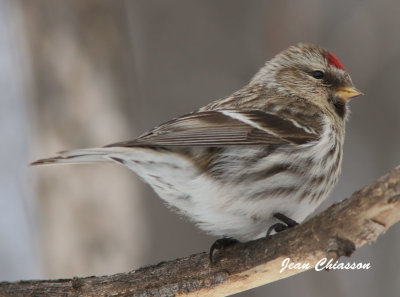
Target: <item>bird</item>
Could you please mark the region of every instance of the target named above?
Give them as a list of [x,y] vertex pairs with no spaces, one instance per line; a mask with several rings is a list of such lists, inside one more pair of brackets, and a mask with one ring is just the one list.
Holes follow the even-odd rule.
[[348,72],[333,54],[324,48],[317,45],[301,43],[283,50],[266,63],[253,77],[247,85],[230,95],[214,101],[192,112],[159,125],[133,140],[110,144],[103,147],[80,149],[60,152],[57,156],[36,161],[31,165],[75,163],[113,162],[127,167],[153,188],[158,195],[169,207],[193,221],[199,228],[212,235],[222,237],[221,241],[216,241],[211,250],[230,242],[254,240],[271,233],[280,231],[302,222],[326,199],[338,181],[341,170],[346,121],[349,113],[349,100],[363,94],[355,88]]

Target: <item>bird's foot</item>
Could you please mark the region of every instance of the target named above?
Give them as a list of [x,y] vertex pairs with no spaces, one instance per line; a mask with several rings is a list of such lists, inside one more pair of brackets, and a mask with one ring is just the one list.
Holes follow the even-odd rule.
[[267,231],[266,236],[268,239],[271,235],[272,231],[279,232],[283,231],[294,226],[298,225],[298,223],[292,219],[280,213],[275,213],[274,212],[273,217],[279,220],[284,223],[276,223],[269,227]]
[[209,259],[211,264],[213,264],[213,255],[215,250],[225,249],[225,248],[235,244],[239,242],[239,241],[233,238],[225,237],[217,240],[211,245],[209,253]]

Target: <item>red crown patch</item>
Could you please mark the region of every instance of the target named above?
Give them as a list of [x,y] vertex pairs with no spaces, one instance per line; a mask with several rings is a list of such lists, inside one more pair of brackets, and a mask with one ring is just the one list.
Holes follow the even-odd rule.
[[347,72],[343,65],[339,62],[337,58],[330,52],[329,52],[327,56],[327,61],[328,65],[333,66],[346,72]]

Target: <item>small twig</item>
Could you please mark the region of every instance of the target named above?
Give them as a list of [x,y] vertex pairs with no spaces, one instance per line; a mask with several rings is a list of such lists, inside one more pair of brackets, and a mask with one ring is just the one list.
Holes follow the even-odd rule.
[[[210,265],[207,253],[203,252],[195,255],[142,268],[135,271],[107,276],[78,278],[59,280],[36,280],[11,283],[6,282],[0,283],[0,296],[168,296],[225,296],[263,285],[302,272],[315,266],[317,262],[323,258],[335,260],[342,256],[350,256],[353,251],[365,244],[372,242],[400,219],[400,166],[355,193],[350,198],[331,206],[325,211],[306,222],[275,235],[270,239],[261,239],[250,242],[237,244],[214,255],[215,264]],[[309,267],[304,266],[299,269],[285,269],[281,274],[282,262],[287,258],[296,263],[308,263]]]

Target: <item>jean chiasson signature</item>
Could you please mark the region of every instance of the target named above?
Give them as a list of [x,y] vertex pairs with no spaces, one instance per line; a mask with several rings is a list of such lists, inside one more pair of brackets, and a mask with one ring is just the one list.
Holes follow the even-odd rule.
[[[371,263],[364,263],[358,262],[360,263],[352,262],[353,263],[347,262],[347,263],[335,261],[333,259],[321,258],[317,263],[314,268],[317,271],[326,270],[324,269],[335,270],[367,270],[371,268]],[[290,258],[286,258],[282,261],[280,273],[284,272],[286,270],[307,270],[313,267],[311,264],[306,262],[303,263],[299,262],[292,262]]]

